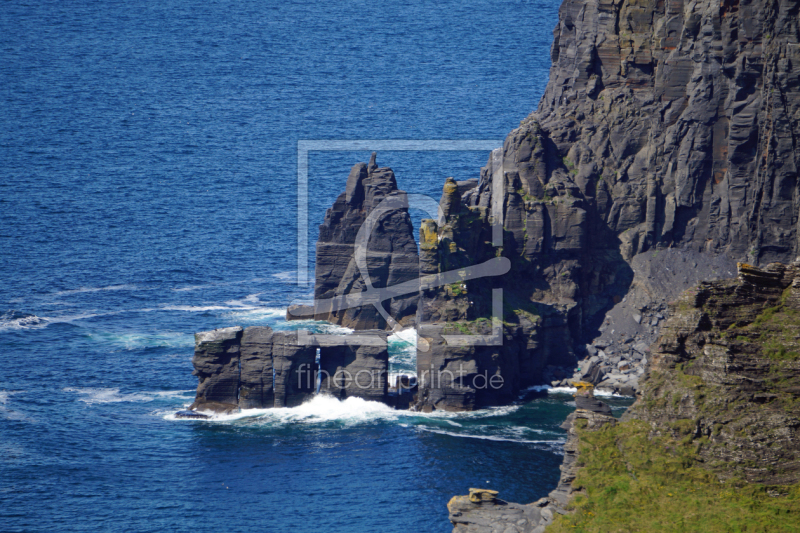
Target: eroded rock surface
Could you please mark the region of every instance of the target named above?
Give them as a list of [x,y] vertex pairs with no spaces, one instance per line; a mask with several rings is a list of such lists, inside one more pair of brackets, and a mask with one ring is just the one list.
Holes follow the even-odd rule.
[[387,336],[385,332],[378,330],[359,332],[358,336],[364,338],[356,344],[347,342],[347,338],[342,338],[342,345],[325,348],[320,359],[320,392],[342,399],[349,397],[357,397],[372,401],[386,401],[388,389],[388,350],[386,342]]
[[719,465],[722,478],[737,475],[754,483],[787,484],[800,482],[800,311],[800,262],[787,266],[776,263],[760,269],[741,263],[737,279],[702,284],[686,293],[672,305],[672,315],[663,328],[661,337],[652,347],[649,369],[636,402],[625,416],[650,421],[655,431],[681,436],[685,433],[708,440],[699,453],[710,466]]
[[[381,288],[416,279],[418,275],[418,256],[405,193],[399,190],[393,171],[389,168],[378,167],[375,152],[368,163],[358,163],[353,167],[347,180],[346,189],[327,212],[320,231],[316,247],[315,290],[315,318],[357,329],[383,329],[387,327],[386,321],[372,305],[336,310],[333,299],[355,294],[369,288],[365,276],[365,270],[373,287]],[[394,297],[385,302],[386,311],[401,324],[410,324],[416,311],[417,293]],[[366,246],[365,260],[360,269],[355,255],[357,238],[363,227]]]
[[319,393],[334,395],[338,398],[359,397],[376,401],[387,402],[388,354],[385,331],[364,332],[365,338],[357,340],[345,335],[320,339],[305,331],[276,331],[265,327],[232,327],[197,333],[193,364],[199,381],[196,398],[190,409],[220,412],[228,412],[239,409],[290,407],[299,405],[317,393],[317,377],[321,367],[323,377]]

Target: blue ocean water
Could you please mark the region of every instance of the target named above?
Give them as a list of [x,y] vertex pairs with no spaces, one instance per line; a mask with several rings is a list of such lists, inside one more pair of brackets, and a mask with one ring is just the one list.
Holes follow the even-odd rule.
[[[508,500],[531,501],[547,493],[557,480],[564,432],[557,427],[572,408],[569,395],[536,395],[515,406],[460,415],[400,413],[376,404],[318,398],[302,407],[205,422],[173,420],[172,414],[191,401],[197,380],[190,374],[194,331],[237,324],[338,330],[320,323],[285,323],[285,305],[310,291],[297,285],[297,140],[414,139],[501,139],[536,106],[547,79],[558,0],[401,2],[137,1],[46,1],[31,3],[4,1],[0,15],[0,389],[0,531],[198,531],[353,532],[450,531],[445,504],[472,486],[496,488]],[[444,177],[476,178],[489,152],[396,152],[379,152],[378,163],[394,169],[402,189],[439,197]],[[342,189],[351,164],[368,159],[369,152],[312,152],[309,157],[309,257],[323,213]],[[395,368],[413,368],[410,344],[397,337],[391,345]]]

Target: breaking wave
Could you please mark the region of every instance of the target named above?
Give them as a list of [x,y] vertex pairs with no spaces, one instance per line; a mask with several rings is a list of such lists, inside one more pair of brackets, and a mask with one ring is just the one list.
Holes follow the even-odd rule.
[[393,366],[389,370],[416,371],[416,355],[417,331],[413,328],[408,328],[401,331],[394,333],[388,337],[389,364]]

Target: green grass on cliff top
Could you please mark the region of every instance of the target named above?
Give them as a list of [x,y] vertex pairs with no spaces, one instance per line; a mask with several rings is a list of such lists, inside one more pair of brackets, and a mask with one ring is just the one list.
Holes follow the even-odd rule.
[[713,473],[699,465],[697,452],[704,439],[676,441],[670,437],[648,438],[650,427],[644,421],[632,420],[596,431],[579,430],[581,440],[579,461],[582,466],[575,483],[575,487],[583,487],[584,492],[576,495],[571,504],[574,514],[561,516],[546,530],[550,533],[561,532],[731,532],[800,532],[800,486],[766,486],[734,481],[721,483]]

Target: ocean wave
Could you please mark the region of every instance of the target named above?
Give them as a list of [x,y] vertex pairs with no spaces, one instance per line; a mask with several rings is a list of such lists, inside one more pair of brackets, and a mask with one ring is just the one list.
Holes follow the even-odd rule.
[[416,329],[412,328],[407,328],[391,335],[387,338],[389,355],[389,362],[393,365],[399,365],[412,368],[416,368],[416,355],[417,333]]
[[[504,416],[516,411],[520,406],[507,406],[464,412],[435,411],[428,413],[394,409],[383,403],[352,397],[342,400],[321,393],[297,407],[287,408],[246,409],[230,414],[203,413],[212,417],[207,421],[225,423],[247,421],[270,425],[299,424],[314,424],[336,422],[348,425],[370,423],[377,421],[402,421],[412,425],[429,422],[446,423],[458,427],[462,426],[459,420],[474,420]],[[189,419],[176,419],[174,410],[162,417],[171,420],[191,420]]]
[[285,318],[286,314],[286,308],[255,306],[241,306],[236,308],[230,307],[226,309],[231,312],[225,314],[225,318],[234,319],[245,323],[262,322],[269,319]]
[[13,395],[22,391],[14,391],[0,390],[0,418],[3,418],[7,420],[29,420],[27,416],[23,413],[8,407],[7,406],[9,398]]
[[121,393],[119,388],[77,388],[69,387],[62,390],[68,392],[75,393],[81,396],[78,400],[90,405],[97,404],[128,402],[150,402],[156,400],[176,399],[189,400],[185,395],[196,392],[192,390],[160,391],[151,391],[127,393],[128,394]]
[[[235,413],[223,414],[205,413],[211,416],[211,421],[227,423],[246,420],[268,425],[305,424],[315,424],[337,422],[347,425],[368,423],[380,420],[395,420],[404,413],[379,402],[369,401],[360,398],[352,397],[342,400],[326,395],[318,395],[298,407],[286,408],[256,409],[245,409]],[[163,417],[167,419],[176,419],[174,412]]]

